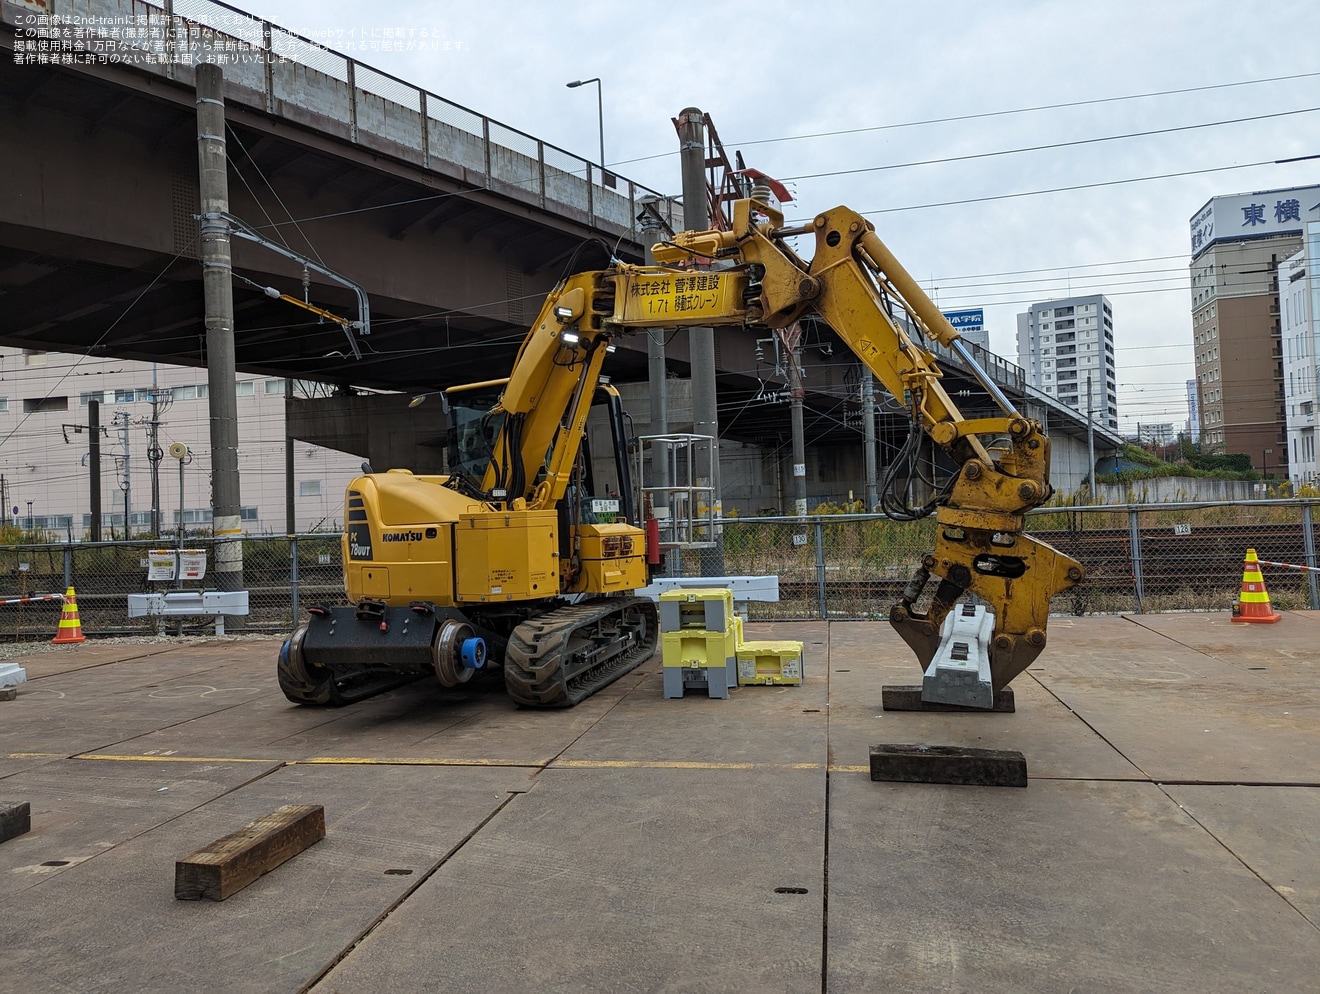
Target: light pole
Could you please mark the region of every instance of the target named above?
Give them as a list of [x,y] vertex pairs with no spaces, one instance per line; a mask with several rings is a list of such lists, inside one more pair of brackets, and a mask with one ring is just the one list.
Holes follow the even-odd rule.
[[596,83],[598,94],[598,110],[600,157],[600,164],[602,172],[602,183],[604,183],[605,165],[605,160],[603,122],[603,100],[601,79],[597,78],[584,79],[566,83],[567,88],[575,88],[592,83]]

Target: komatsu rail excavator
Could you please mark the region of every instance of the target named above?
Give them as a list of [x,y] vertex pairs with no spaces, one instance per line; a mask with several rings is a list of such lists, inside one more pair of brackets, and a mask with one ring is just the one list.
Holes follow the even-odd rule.
[[[633,592],[647,584],[646,532],[633,505],[618,393],[602,380],[602,366],[614,340],[635,330],[692,326],[782,328],[811,313],[831,327],[958,467],[950,482],[923,510],[937,515],[937,540],[889,616],[925,670],[940,649],[945,618],[964,597],[984,606],[981,647],[995,691],[1024,671],[1045,646],[1050,597],[1083,579],[1081,564],[1024,533],[1024,513],[1049,499],[1050,444],[1038,422],[1022,415],[977,364],[957,333],[859,214],[841,206],[794,227],[769,202],[735,201],[730,229],[681,233],[653,248],[657,265],[620,265],[565,277],[550,293],[522,345],[508,378],[446,390],[450,419],[449,474],[420,476],[400,468],[358,476],[347,488],[343,560],[350,607],[317,608],[280,651],[278,681],[289,700],[308,704],[341,705],[430,674],[446,687],[458,687],[480,669],[501,667],[507,692],[521,706],[573,706],[653,655],[657,641],[657,607]],[[621,506],[608,522],[593,515],[581,452],[591,404],[604,403],[611,415]],[[994,417],[964,418],[941,385],[941,372],[922,338],[958,354],[1002,411]],[[815,253],[806,261],[787,243],[796,236],[815,236]]]

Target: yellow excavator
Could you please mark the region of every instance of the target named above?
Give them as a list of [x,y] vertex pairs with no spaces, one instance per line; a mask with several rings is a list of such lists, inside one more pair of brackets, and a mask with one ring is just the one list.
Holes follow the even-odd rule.
[[[625,265],[568,276],[553,289],[523,343],[509,377],[445,391],[450,418],[449,474],[422,477],[400,469],[360,476],[348,484],[343,555],[349,607],[319,607],[281,648],[278,681],[291,702],[328,705],[345,704],[427,675],[455,688],[483,669],[501,667],[507,693],[521,706],[572,706],[648,659],[658,643],[655,603],[633,593],[648,583],[647,535],[633,502],[619,394],[600,375],[614,340],[635,330],[692,326],[782,328],[810,314],[827,323],[910,414],[911,420],[954,460],[958,472],[921,512],[937,515],[937,539],[889,616],[928,674],[946,662],[954,684],[967,677],[984,692],[965,699],[984,707],[1044,649],[1050,598],[1083,579],[1081,564],[1024,533],[1024,513],[1050,498],[1050,443],[1038,422],[1022,415],[977,364],[958,334],[857,212],[838,206],[801,225],[786,226],[781,211],[755,197],[735,202],[730,229],[680,233],[652,249],[657,265]],[[582,452],[587,416],[594,402],[609,411],[619,485],[618,505],[593,501]],[[994,417],[964,418],[941,385],[941,372],[922,338],[958,354],[1002,411]],[[815,253],[806,261],[787,241],[814,235]]]

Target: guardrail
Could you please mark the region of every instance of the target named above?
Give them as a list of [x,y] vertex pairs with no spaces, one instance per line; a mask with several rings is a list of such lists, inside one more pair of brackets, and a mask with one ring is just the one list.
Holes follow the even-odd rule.
[[[573,219],[619,236],[634,230],[642,199],[656,197],[663,217],[673,226],[682,227],[680,203],[592,162],[259,17],[217,0],[41,0],[41,7],[4,2],[5,19],[23,36],[70,43],[65,64],[88,62],[125,65],[192,85],[195,65],[210,61],[224,65],[227,99],[330,134],[454,179]],[[374,51],[426,51],[443,42],[422,29],[390,29],[391,38],[383,38],[385,28],[354,28],[329,32],[328,42],[359,45]],[[32,62],[43,53],[34,47]]]

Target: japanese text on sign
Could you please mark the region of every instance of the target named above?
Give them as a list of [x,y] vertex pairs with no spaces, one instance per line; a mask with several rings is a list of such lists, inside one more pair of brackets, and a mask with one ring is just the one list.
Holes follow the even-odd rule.
[[731,283],[726,274],[695,272],[690,274],[669,275],[636,274],[628,282],[624,310],[624,318],[632,320],[654,319],[659,322],[677,321],[682,322],[695,318],[725,314],[728,310],[726,301]]
[[174,550],[149,550],[147,561],[148,573],[147,581],[167,581],[176,579],[176,565],[178,569],[178,578],[184,580],[201,580],[206,574],[206,554],[204,550]]

